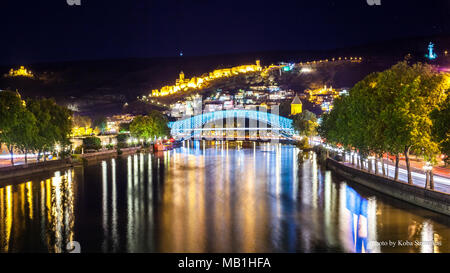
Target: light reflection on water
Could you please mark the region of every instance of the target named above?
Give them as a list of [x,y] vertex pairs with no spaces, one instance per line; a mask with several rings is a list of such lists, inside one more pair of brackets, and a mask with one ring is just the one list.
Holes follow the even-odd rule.
[[[53,177],[35,178],[20,184],[0,186],[0,252],[64,252],[67,243],[74,240],[80,242],[82,252],[450,252],[450,224],[448,218],[384,197],[341,180],[319,165],[314,153],[301,154],[297,148],[276,144],[251,145],[250,148],[235,147],[234,143],[217,143],[191,142],[181,148],[153,155],[140,154],[104,161],[94,165],[55,172]],[[412,242],[413,246],[382,246],[375,242],[395,242],[399,240]],[[428,243],[416,246],[415,241]]]
[[0,188],[0,252],[33,251],[60,252],[65,251],[66,242],[74,241],[74,231],[73,229],[75,221],[74,210],[74,197],[76,190],[73,181],[73,170],[67,170],[62,176],[60,171],[55,172],[53,177],[40,181],[30,181],[16,185],[10,185]]

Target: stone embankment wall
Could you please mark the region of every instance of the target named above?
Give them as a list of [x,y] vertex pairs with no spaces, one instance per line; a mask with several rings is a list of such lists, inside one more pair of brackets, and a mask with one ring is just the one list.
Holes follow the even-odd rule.
[[330,158],[326,158],[326,163],[327,167],[343,177],[350,180],[387,195],[427,209],[450,216],[450,194],[425,189],[421,187],[394,180],[378,175],[373,174],[363,170],[344,165]]

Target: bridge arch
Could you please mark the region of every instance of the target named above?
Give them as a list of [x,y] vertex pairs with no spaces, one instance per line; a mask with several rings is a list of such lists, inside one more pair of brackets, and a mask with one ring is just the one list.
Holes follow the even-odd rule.
[[204,125],[214,121],[233,118],[254,120],[265,123],[270,126],[271,131],[276,131],[285,136],[292,137],[295,133],[292,120],[278,115],[266,112],[251,110],[238,109],[236,110],[227,110],[204,113],[194,116],[169,123],[169,127],[171,128],[171,134],[174,136],[181,136],[191,134],[196,131],[203,129]]

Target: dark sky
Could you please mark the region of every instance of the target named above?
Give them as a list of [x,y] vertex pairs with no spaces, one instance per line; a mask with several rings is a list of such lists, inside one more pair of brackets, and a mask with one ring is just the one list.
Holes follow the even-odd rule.
[[366,0],[298,0],[294,1],[274,0],[268,1],[238,0],[161,0],[157,1],[131,0],[81,0],[81,6],[69,6],[65,0],[0,0],[0,64],[12,64],[51,61],[143,57],[177,56],[181,50],[187,56],[270,50],[330,49],[404,37],[450,34],[450,0],[381,0],[381,6],[369,6]]

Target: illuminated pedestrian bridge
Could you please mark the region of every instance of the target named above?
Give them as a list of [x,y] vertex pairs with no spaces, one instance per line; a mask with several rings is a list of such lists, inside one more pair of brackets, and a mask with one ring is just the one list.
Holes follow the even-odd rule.
[[223,111],[209,112],[190,117],[185,118],[169,124],[172,136],[178,139],[201,138],[201,137],[217,139],[228,138],[233,138],[264,139],[281,138],[292,139],[295,133],[292,120],[272,113],[253,110],[227,110]]

